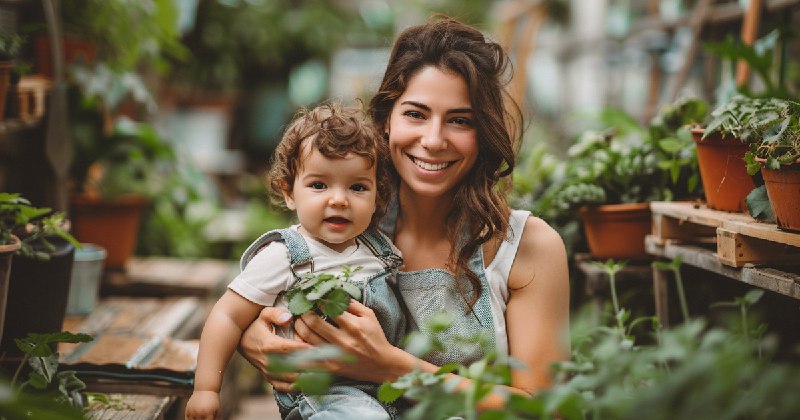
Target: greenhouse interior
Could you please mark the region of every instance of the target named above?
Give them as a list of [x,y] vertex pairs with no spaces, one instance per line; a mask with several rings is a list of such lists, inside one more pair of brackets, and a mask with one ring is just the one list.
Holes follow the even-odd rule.
[[446,419],[800,419],[800,127],[800,0],[0,0],[0,419],[292,419],[321,418]]

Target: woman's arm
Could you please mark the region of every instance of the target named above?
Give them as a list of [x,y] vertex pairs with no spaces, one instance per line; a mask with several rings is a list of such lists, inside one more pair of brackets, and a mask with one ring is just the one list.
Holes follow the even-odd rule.
[[509,298],[505,314],[509,344],[509,355],[527,365],[527,370],[512,372],[512,382],[515,387],[530,393],[535,393],[551,385],[551,364],[570,358],[569,317],[569,280],[567,256],[563,241],[556,231],[540,218],[530,217],[526,223],[516,257],[509,276]]

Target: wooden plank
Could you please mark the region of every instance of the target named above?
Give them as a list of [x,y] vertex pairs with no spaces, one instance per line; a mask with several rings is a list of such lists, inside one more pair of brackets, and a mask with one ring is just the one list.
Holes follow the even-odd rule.
[[108,394],[114,405],[104,405],[98,404],[90,407],[85,414],[88,420],[164,420],[166,412],[175,401],[176,397],[168,396],[140,395],[125,393]]
[[748,236],[720,227],[717,230],[717,254],[721,263],[734,267],[741,267],[748,263],[754,263],[763,264],[787,262],[800,262],[800,248],[794,247],[780,243]]
[[192,260],[164,257],[135,257],[127,264],[125,272],[108,272],[103,283],[103,294],[110,294],[143,296],[160,296],[185,295],[216,298],[222,294],[228,284],[239,271],[237,263],[232,261],[211,259],[200,259]]
[[716,228],[702,224],[690,223],[684,218],[673,217],[663,214],[658,214],[654,213],[653,216],[652,232],[655,237],[662,240],[671,239],[699,242],[707,242],[708,238],[716,239]]
[[748,236],[774,242],[796,247],[800,247],[800,234],[781,230],[775,224],[758,222],[751,219],[746,221],[736,220],[731,220],[727,221],[722,225],[725,229],[739,233]]
[[669,303],[668,284],[669,278],[664,270],[659,270],[654,268],[652,271],[653,287],[654,293],[656,317],[661,325],[666,328],[670,327],[669,316]]
[[800,266],[787,266],[782,269],[771,267],[759,267],[752,264],[746,264],[741,268],[734,268],[721,263],[714,252],[695,245],[671,241],[662,242],[653,236],[649,236],[644,239],[647,252],[653,255],[672,259],[680,255],[684,264],[689,265],[727,277],[731,279],[755,286],[800,300]]

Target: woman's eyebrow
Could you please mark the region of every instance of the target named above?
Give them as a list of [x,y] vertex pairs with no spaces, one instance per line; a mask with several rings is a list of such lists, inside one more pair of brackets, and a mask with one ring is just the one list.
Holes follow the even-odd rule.
[[[422,109],[430,112],[431,108],[424,104],[413,101],[407,100],[402,102],[401,101],[401,105],[411,105]],[[472,108],[456,108],[447,110],[446,114],[459,113],[473,113]]]

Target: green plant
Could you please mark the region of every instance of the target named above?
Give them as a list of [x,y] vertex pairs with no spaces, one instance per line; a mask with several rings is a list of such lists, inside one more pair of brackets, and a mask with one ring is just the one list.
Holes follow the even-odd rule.
[[361,298],[361,290],[351,280],[351,275],[362,267],[353,269],[344,265],[342,276],[325,273],[311,273],[305,276],[289,289],[286,294],[286,299],[289,303],[289,309],[296,317],[311,310],[315,311],[325,318],[331,318],[341,315],[347,308],[351,298],[358,300]]
[[0,61],[8,61],[17,58],[20,54],[26,42],[27,38],[21,34],[15,33],[0,32]]
[[755,106],[757,110],[747,115],[742,124],[747,125],[758,139],[750,144],[750,149],[745,156],[748,173],[753,175],[760,170],[762,164],[756,160],[761,158],[764,166],[770,169],[778,170],[783,166],[797,162],[800,157],[800,103],[793,101],[774,98],[756,100]]
[[0,197],[0,244],[7,244],[11,242],[12,235],[17,237],[21,241],[21,246],[17,253],[21,255],[45,260],[49,258],[49,253],[55,249],[54,245],[47,240],[56,236],[68,241],[74,246],[80,248],[80,244],[64,227],[65,221],[63,213],[52,213],[51,208],[38,208],[31,205],[30,201],[20,196],[20,194],[1,192]]
[[[81,343],[91,341],[92,337],[83,333],[58,332],[47,334],[38,334],[32,333],[21,339],[15,339],[15,344],[23,353],[23,357],[8,385],[9,392],[0,397],[0,407],[4,418],[37,418],[60,419],[83,419],[81,408],[84,404],[84,397],[82,393],[86,385],[75,375],[75,371],[59,371],[58,353],[53,351],[52,346],[58,343]],[[24,371],[27,371],[27,378],[23,380]],[[4,383],[0,388],[6,388]]]
[[569,160],[565,162],[562,181],[553,183],[549,192],[555,212],[572,218],[575,209],[583,205],[631,203],[665,200],[689,196],[696,191],[699,181],[696,159],[692,149],[685,147],[690,140],[687,125],[702,119],[706,112],[705,103],[699,99],[687,98],[662,108],[647,126],[643,127],[624,111],[606,108],[599,116],[601,121],[611,128],[601,132],[591,130],[585,131],[574,145],[568,150]]
[[94,96],[86,95],[76,87],[70,92],[71,104],[71,122],[70,126],[75,152],[71,168],[73,187],[75,192],[110,198],[129,193],[134,193],[150,197],[159,193],[168,175],[173,171],[176,157],[173,148],[158,132],[155,127],[145,122],[136,122],[125,117],[115,120],[111,126],[103,110],[103,104],[100,98]]
[[139,65],[146,62],[154,64],[157,69],[166,70],[168,63],[165,56],[180,60],[185,58],[187,54],[186,48],[182,45],[178,28],[178,8],[173,0],[144,0],[132,2],[125,0],[63,0],[60,7],[64,31],[96,44],[97,50],[96,60],[107,63],[114,71],[124,72],[134,70]]

